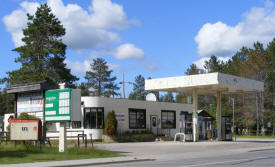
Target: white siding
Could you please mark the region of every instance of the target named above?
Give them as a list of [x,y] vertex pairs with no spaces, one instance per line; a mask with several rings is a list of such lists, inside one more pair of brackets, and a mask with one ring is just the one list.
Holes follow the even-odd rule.
[[[187,111],[191,113],[193,108],[192,104],[187,104],[171,103],[163,102],[141,101],[136,100],[118,99],[111,98],[95,97],[82,97],[81,99],[84,103],[85,108],[86,107],[103,107],[104,109],[104,117],[106,118],[108,112],[111,112],[113,109],[115,112],[124,113],[125,115],[125,121],[121,122],[118,122],[118,133],[122,133],[126,131],[133,130],[145,130],[143,129],[129,129],[129,113],[128,109],[130,108],[145,109],[146,111],[146,129],[150,129],[150,116],[153,115],[157,115],[159,120],[161,121],[161,110],[172,110],[176,111],[176,129],[171,129],[170,132],[171,138],[177,132],[179,132],[179,116],[181,111]],[[100,137],[102,136],[92,135],[96,137]],[[158,127],[161,128],[161,122]],[[97,132],[98,135],[101,132]]]

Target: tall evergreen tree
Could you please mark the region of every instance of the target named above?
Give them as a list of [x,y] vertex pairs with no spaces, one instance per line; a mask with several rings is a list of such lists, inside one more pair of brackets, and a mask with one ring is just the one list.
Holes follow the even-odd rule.
[[266,95],[265,101],[266,99],[265,105],[269,110],[271,112],[275,113],[275,39],[273,39],[273,41],[268,44],[266,57],[265,58],[267,63],[266,64],[266,72],[265,70],[266,78],[266,88],[265,97]]
[[145,99],[147,92],[146,90],[145,92],[145,80],[143,76],[141,75],[137,75],[139,76],[135,77],[135,83],[133,85],[133,90],[129,95],[129,99],[136,100],[145,100]]
[[62,25],[60,21],[53,15],[50,9],[47,4],[42,4],[36,11],[35,15],[27,14],[28,19],[27,28],[23,29],[24,36],[22,39],[24,45],[14,49],[13,51],[17,52],[20,56],[14,60],[16,61],[14,62],[21,63],[21,68],[7,73],[8,77],[3,80],[10,84],[14,84],[30,82],[45,80],[48,80],[56,84],[64,82],[69,86],[73,86],[74,81],[79,79],[70,73],[70,69],[66,69],[66,64],[64,63],[66,50],[66,45],[63,43],[61,38],[65,35],[65,29]]
[[167,93],[163,95],[160,97],[160,101],[165,102],[175,102],[174,97],[172,92],[167,92]]
[[100,96],[109,97],[113,96],[113,97],[118,95],[120,94],[116,92],[119,88],[115,82],[116,79],[118,79],[114,76],[113,78],[111,75],[113,71],[109,69],[105,60],[101,58],[96,58],[98,59],[94,59],[92,64],[90,64],[91,70],[86,72],[85,78],[87,81],[86,86],[94,89],[94,92],[93,92],[95,96]]
[[227,63],[221,60],[217,60],[219,59],[215,56],[211,56],[210,59],[205,61],[205,63],[204,68],[205,68],[207,72],[221,72],[226,73],[227,69],[226,66],[227,68]]
[[82,83],[77,86],[77,88],[81,90],[81,96],[89,96],[89,91],[85,83],[82,82]]
[[2,116],[6,113],[12,113],[13,111],[14,95],[8,94],[7,93],[5,89],[1,90],[0,91],[0,116]]
[[199,69],[196,64],[191,64],[189,68],[188,67],[185,73],[186,75],[190,75],[199,74],[205,73],[203,69]]

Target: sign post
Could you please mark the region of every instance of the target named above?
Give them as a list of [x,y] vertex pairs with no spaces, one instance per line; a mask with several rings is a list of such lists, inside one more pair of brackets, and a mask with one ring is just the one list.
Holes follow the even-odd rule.
[[66,122],[73,121],[80,121],[81,117],[81,111],[80,113],[81,105],[80,98],[81,94],[79,89],[59,89],[55,90],[50,90],[46,91],[45,96],[45,121],[48,122],[59,122],[59,152],[63,152],[66,151]]
[[60,122],[59,133],[59,152],[65,152],[67,147],[66,144],[66,138],[67,140],[66,135],[66,122]]

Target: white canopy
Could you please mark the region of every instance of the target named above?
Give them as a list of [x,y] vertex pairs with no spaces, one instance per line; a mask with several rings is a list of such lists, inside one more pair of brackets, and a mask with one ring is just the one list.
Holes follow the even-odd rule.
[[157,91],[180,92],[187,94],[192,94],[193,100],[193,140],[194,142],[198,141],[198,118],[197,114],[198,106],[198,95],[203,94],[217,94],[217,110],[216,114],[217,124],[218,140],[222,140],[221,133],[221,93],[238,93],[251,92],[264,91],[264,83],[259,81],[243,78],[231,75],[219,73],[209,73],[207,74],[201,74],[185,76],[164,78],[156,79],[149,79],[145,81],[145,90]]
[[216,73],[201,74],[185,76],[173,77],[154,79],[149,79],[145,81],[145,90],[161,91],[180,92],[191,94],[193,89],[197,88],[199,94],[212,94],[218,91],[225,93],[238,93],[247,92],[264,91],[264,83],[259,81],[243,78],[231,75],[216,72]]

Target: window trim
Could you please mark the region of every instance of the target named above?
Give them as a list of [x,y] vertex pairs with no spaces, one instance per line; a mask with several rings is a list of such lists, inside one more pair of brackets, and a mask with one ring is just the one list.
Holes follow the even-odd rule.
[[[161,128],[164,129],[176,129],[176,121],[177,123],[176,118],[176,111],[174,110],[161,110]],[[170,128],[166,127],[163,127],[163,112],[169,112],[174,113],[174,125],[173,123],[174,127]]]
[[[129,129],[146,129],[146,109],[134,108],[128,108],[128,121],[129,127],[128,125]],[[145,122],[144,128],[132,128],[130,125],[130,114],[131,110],[142,110],[143,113],[144,111],[144,124]],[[136,111],[135,111],[136,113],[138,112]],[[136,119],[137,121],[137,118]]]
[[[83,126],[84,129],[104,129],[105,125],[104,111],[104,107],[85,107],[84,110]],[[98,109],[102,109],[103,124],[102,128],[96,128],[98,127],[94,128],[87,128],[85,127],[86,123],[86,113],[85,109],[91,109],[89,110],[96,109],[97,110],[96,114],[97,112],[98,114]],[[97,127],[97,124],[96,125]]]

